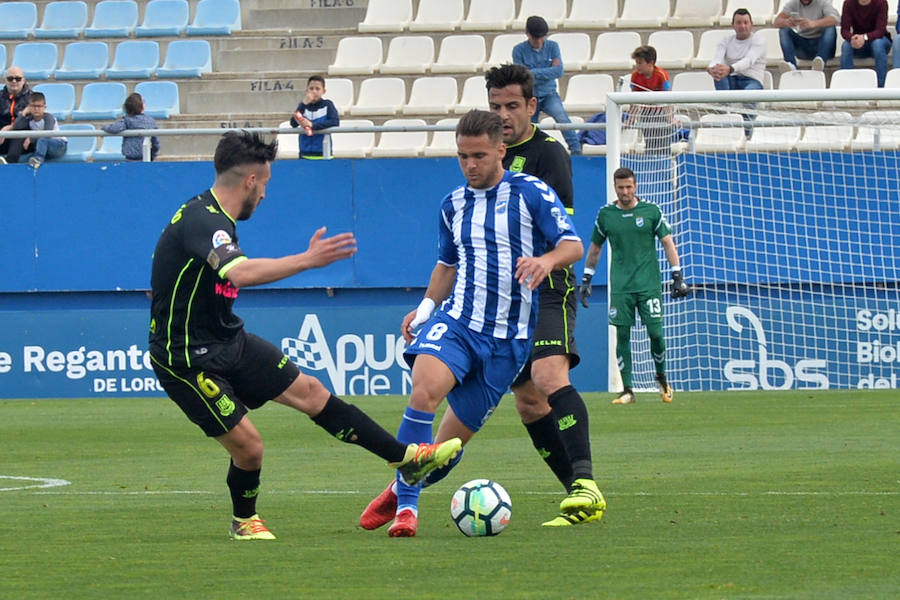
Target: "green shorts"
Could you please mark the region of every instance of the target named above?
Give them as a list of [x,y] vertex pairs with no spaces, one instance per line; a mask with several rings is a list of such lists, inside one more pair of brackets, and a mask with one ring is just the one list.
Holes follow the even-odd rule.
[[662,306],[662,291],[654,291],[619,294],[611,293],[609,311],[609,323],[618,326],[633,326],[635,322],[635,310],[636,308],[644,325],[662,322],[663,313]]

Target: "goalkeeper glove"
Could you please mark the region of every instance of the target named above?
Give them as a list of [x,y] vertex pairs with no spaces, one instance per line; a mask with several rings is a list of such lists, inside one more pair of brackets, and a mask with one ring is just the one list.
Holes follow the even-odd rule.
[[691,289],[683,279],[681,272],[678,270],[672,272],[672,282],[671,295],[673,299],[684,297],[691,293]]
[[589,305],[588,300],[592,293],[592,288],[591,284],[592,274],[587,272],[583,274],[582,282],[580,288],[580,293],[581,303],[586,309]]

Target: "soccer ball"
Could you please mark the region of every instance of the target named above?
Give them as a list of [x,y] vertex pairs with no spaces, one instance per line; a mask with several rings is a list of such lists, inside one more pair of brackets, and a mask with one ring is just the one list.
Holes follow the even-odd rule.
[[464,484],[456,490],[451,500],[451,518],[462,533],[469,537],[498,535],[508,524],[511,517],[511,500],[505,489],[495,481],[484,479],[475,479]]

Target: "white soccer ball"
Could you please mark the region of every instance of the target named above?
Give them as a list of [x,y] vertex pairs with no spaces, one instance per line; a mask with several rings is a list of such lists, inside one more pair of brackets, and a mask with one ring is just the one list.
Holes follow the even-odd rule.
[[462,533],[469,537],[482,536],[491,536],[499,534],[508,524],[511,518],[511,500],[507,492],[501,485],[494,481],[486,479],[475,479],[464,484],[456,490],[451,500],[451,518]]

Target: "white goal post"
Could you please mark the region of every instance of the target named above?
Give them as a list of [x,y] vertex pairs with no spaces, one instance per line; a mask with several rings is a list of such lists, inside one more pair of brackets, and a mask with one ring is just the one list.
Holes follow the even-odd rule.
[[[660,247],[663,280],[667,375],[676,390],[787,389],[900,387],[900,108],[900,90],[783,90],[688,92],[615,92],[607,96],[607,199],[614,202],[612,172],[622,165],[636,172],[639,197],[659,204],[673,228],[686,280],[696,291],[686,299],[672,300],[669,293],[670,270]],[[632,334],[635,389],[655,389],[654,370],[644,329],[639,321]],[[610,327],[610,391],[622,389],[616,362],[614,327]]]

